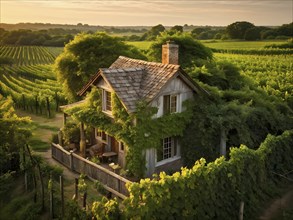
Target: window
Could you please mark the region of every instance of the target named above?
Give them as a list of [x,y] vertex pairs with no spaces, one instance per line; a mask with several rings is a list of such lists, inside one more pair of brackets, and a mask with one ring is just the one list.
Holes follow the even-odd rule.
[[172,140],[170,136],[169,138],[167,138],[163,139],[163,160],[166,159],[170,158],[172,154]]
[[104,90],[103,91],[103,109],[104,111],[108,111],[111,112],[112,110],[112,105],[111,92]]
[[119,142],[119,145],[120,149],[118,150],[123,151],[124,151],[124,143],[123,142]]
[[173,157],[178,156],[177,146],[177,142],[176,138],[172,137],[167,137],[169,138],[164,138],[162,141],[162,148],[157,150],[157,162],[168,159]]
[[177,95],[165,95],[163,98],[163,113],[166,114],[177,112]]
[[107,142],[107,134],[103,131],[96,129],[96,137],[103,141],[103,142]]

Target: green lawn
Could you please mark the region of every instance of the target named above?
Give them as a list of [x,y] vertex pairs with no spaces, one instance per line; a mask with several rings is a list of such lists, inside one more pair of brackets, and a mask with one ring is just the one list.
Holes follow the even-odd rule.
[[153,42],[154,41],[129,41],[125,43],[135,46],[140,49],[143,50],[148,50],[151,45]]
[[228,41],[210,40],[203,40],[205,41],[201,41],[204,45],[211,48],[220,49],[260,49],[265,48],[263,47],[267,45],[278,44],[282,44],[286,42],[287,41]]
[[[267,45],[278,44],[282,44],[286,42],[287,41],[280,41],[282,40],[276,41],[231,41],[211,40],[202,40],[201,43],[208,47],[218,49],[241,49],[245,50],[254,49],[260,49],[265,48],[263,47]],[[140,49],[144,50],[148,50],[151,45],[154,41],[128,41],[125,43],[135,46]]]
[[29,141],[30,146],[31,146],[34,151],[45,151],[49,149],[52,136],[52,134],[57,134],[58,130],[62,127],[63,123],[63,115],[61,114],[55,114],[57,115],[53,118],[49,118],[51,119],[45,117],[39,116],[26,112],[18,110],[17,111],[17,115],[22,116],[28,116],[31,118],[32,122],[30,128],[32,131],[32,136]]

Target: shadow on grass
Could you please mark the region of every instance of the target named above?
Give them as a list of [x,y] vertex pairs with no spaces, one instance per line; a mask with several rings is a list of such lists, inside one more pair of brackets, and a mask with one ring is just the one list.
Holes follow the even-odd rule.
[[50,148],[50,144],[47,142],[43,141],[39,139],[32,138],[29,142],[29,144],[34,151],[46,151]]

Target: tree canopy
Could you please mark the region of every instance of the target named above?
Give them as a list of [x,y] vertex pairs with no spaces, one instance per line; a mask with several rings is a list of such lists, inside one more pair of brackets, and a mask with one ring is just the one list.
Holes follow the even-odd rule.
[[22,29],[18,30],[10,31],[0,30],[0,43],[6,45],[6,44],[11,45],[27,45],[48,46],[53,46],[62,47],[71,40],[73,39],[73,36],[70,34],[61,29],[61,30],[56,29],[48,30],[33,31],[31,30]]
[[167,32],[163,32],[159,37],[157,37],[156,41],[151,45],[149,53],[151,59],[158,62],[161,62],[162,46],[164,44],[168,41],[171,40],[175,42],[175,43],[179,45],[179,61],[180,65],[184,68],[191,67],[194,63],[199,62],[202,60],[212,59],[212,53],[210,49],[206,47],[201,43],[193,39],[190,34],[186,33],[181,33],[177,32],[173,34],[171,34]]
[[183,26],[178,25],[174,25],[176,26],[173,26],[170,30],[171,33],[180,32],[182,33],[183,31]]
[[63,84],[63,90],[65,95],[70,102],[74,102],[78,99],[76,93],[87,83],[91,76],[97,72],[99,68],[107,68],[121,55],[133,58],[145,59],[145,57],[133,46],[125,44],[120,38],[110,36],[104,33],[87,34],[83,33],[77,35],[72,41],[65,46],[63,53],[58,56],[55,62],[55,69],[58,81]]
[[245,21],[237,21],[227,26],[226,31],[230,38],[235,39],[244,39],[245,34],[248,29],[255,27],[252,23]]
[[161,32],[164,32],[165,31],[165,27],[161,24],[157,24],[159,25],[154,26],[141,37],[142,40],[155,40],[157,36],[159,36]]

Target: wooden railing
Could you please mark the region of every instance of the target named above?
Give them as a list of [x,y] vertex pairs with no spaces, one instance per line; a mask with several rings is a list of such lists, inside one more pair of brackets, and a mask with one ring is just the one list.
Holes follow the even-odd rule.
[[129,193],[126,187],[126,183],[132,182],[111,171],[84,158],[72,152],[67,151],[59,145],[52,143],[51,145],[52,157],[67,167],[71,170],[76,172],[86,174],[90,178],[98,181],[104,185],[105,189],[111,192],[120,198],[125,199],[129,194]]

